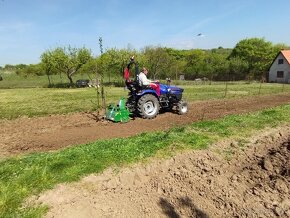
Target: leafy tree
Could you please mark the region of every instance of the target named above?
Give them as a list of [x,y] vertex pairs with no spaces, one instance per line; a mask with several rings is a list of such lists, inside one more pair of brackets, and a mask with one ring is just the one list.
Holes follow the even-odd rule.
[[178,80],[180,74],[184,73],[184,71],[186,63],[183,59],[177,60],[173,58],[167,72],[166,71],[166,75],[163,75],[163,79],[165,78],[169,78]]
[[178,61],[180,60],[184,60],[185,56],[186,56],[187,52],[186,50],[179,50],[171,48],[165,48],[165,51],[172,57],[176,60]]
[[273,59],[277,53],[277,49],[273,46],[271,42],[265,41],[265,39],[261,38],[249,38],[251,39],[246,39],[242,40],[238,43],[237,44],[233,50],[230,56],[230,58],[239,58],[247,62],[247,63],[249,67],[248,72],[253,76],[256,78],[260,77],[261,75],[267,71]]
[[16,69],[14,65],[7,64],[4,66],[4,70],[10,71],[11,70],[15,70]]
[[27,65],[21,64],[19,65],[15,65],[15,67],[16,71],[15,71],[17,75],[22,75],[26,77],[29,76],[36,76],[34,75],[38,76],[43,75],[43,70],[40,64],[33,64]]
[[229,79],[232,80],[242,80],[246,79],[247,72],[249,67],[247,62],[238,57],[236,57],[228,60],[228,67]]
[[154,80],[155,78],[156,80],[157,76],[162,76],[160,77],[167,75],[167,71],[172,67],[172,64],[173,58],[170,57],[165,48],[159,47],[145,47],[142,52],[143,58],[144,58],[143,63],[144,66],[146,66],[153,77]]
[[88,75],[95,74],[99,74],[98,68],[98,66],[99,68],[98,63],[96,58],[93,58],[88,61],[80,68],[79,73],[82,74],[90,74]]
[[105,74],[108,78],[110,84],[112,76],[122,79],[122,71],[131,56],[136,55],[137,52],[133,50],[119,49],[121,50],[117,49],[113,48],[115,49],[110,49],[108,50],[99,57],[97,59],[98,64],[100,73],[105,76]]
[[47,54],[43,54],[43,62],[45,69],[49,70],[51,66],[56,69],[61,73],[65,73],[72,87],[73,81],[72,76],[79,71],[81,67],[85,64],[92,58],[91,53],[91,51],[83,47],[84,48],[74,48],[70,46],[63,48],[59,47],[51,51],[44,52]]
[[49,86],[51,85],[51,81],[50,76],[52,71],[53,71],[55,64],[53,58],[54,58],[53,56],[53,52],[54,51],[48,50],[46,51],[42,54],[40,58],[41,60],[41,65],[44,70],[44,71],[47,76],[49,84]]
[[16,69],[23,69],[27,67],[29,65],[23,64],[18,64],[13,67]]
[[186,78],[193,79],[200,77],[204,74],[206,70],[205,69],[206,65],[209,64],[206,59],[206,55],[205,52],[199,49],[196,49],[192,50],[186,55],[185,60],[186,62],[185,69],[184,73],[186,74]]
[[24,74],[27,75],[34,75],[39,76],[44,75],[44,72],[42,67],[41,64],[30,64],[28,67],[24,68]]
[[210,80],[211,81],[215,79],[218,80],[225,76],[223,75],[226,74],[228,70],[228,63],[225,58],[224,55],[218,53],[212,52],[211,53],[207,53],[206,56],[205,60],[206,64],[204,68],[205,68],[205,77],[208,77]]
[[184,55],[185,67],[184,71],[186,75],[186,78],[191,79],[201,78],[206,77],[212,80],[223,80],[228,78],[228,64],[227,58],[232,50],[230,49],[219,48],[217,49],[205,50],[197,49],[185,51],[182,51]]

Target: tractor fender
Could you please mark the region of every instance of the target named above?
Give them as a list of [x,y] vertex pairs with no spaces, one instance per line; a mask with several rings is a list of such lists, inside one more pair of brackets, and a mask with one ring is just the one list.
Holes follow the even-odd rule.
[[145,89],[147,90],[142,90],[138,93],[137,94],[138,97],[140,97],[146,94],[150,94],[154,95],[158,100],[159,98],[155,91],[153,90],[147,89],[149,90]]

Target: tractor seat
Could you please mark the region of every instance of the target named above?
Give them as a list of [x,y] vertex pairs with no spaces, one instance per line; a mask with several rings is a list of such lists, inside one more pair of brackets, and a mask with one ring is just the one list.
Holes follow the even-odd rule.
[[137,87],[138,85],[140,90],[153,89],[148,85],[141,85],[141,83],[139,80],[137,83]]
[[126,78],[125,83],[127,87],[132,85],[133,81],[129,79],[127,79]]
[[127,79],[129,80],[125,80],[125,83],[128,88],[135,86],[134,85],[134,81]]
[[125,80],[126,87],[131,91],[134,90],[136,91],[152,89],[149,85],[140,85],[139,82],[130,80],[131,79],[126,79],[128,80]]
[[140,86],[142,90],[147,89],[153,89],[148,85],[144,85]]
[[139,90],[140,89],[139,85],[136,81],[128,80],[130,79],[126,80],[125,81],[126,86],[130,91],[135,90]]

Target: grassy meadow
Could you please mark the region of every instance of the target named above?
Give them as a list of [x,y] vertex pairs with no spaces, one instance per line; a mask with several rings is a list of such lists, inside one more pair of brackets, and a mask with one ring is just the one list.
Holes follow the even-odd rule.
[[[97,90],[94,88],[46,88],[47,84],[47,79],[45,76],[23,77],[12,74],[5,74],[3,81],[0,81],[0,119],[13,119],[25,116],[29,117],[38,116],[44,116],[50,114],[63,114],[81,111],[93,111],[97,109],[98,105],[101,105],[101,99],[97,100]],[[184,99],[188,101],[204,100],[228,98],[239,98],[257,95],[268,95],[286,92],[290,93],[290,84],[278,84],[238,82],[215,82],[211,84],[202,82],[186,81],[172,81],[172,85],[177,85],[184,88]],[[111,103],[116,103],[120,97],[126,97],[129,91],[121,87],[108,86],[104,88],[105,94],[105,102],[107,105]],[[57,82],[61,82],[59,76],[53,79]],[[78,75],[75,79],[84,78],[85,76]]]

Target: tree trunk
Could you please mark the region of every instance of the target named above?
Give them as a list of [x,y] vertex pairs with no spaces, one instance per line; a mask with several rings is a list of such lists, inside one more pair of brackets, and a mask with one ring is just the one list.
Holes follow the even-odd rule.
[[47,79],[48,77],[49,87],[51,86],[51,82],[50,75],[49,76],[50,69],[47,69],[46,71]]
[[72,75],[73,74],[67,73],[67,77],[68,77],[70,83],[70,87],[72,87],[73,86],[73,82]]
[[45,74],[47,75],[48,83],[49,88],[51,85],[51,80],[49,74],[49,73],[51,69],[51,67],[49,67],[45,69]]
[[70,87],[73,87],[73,82],[74,84],[72,77],[72,76],[75,71],[71,70],[68,70],[67,75],[68,78],[70,82]]
[[49,81],[49,88],[51,86],[51,82],[49,73],[47,73],[48,83]]
[[68,75],[68,78],[70,82],[70,86],[72,87],[73,85],[73,81],[71,75]]

